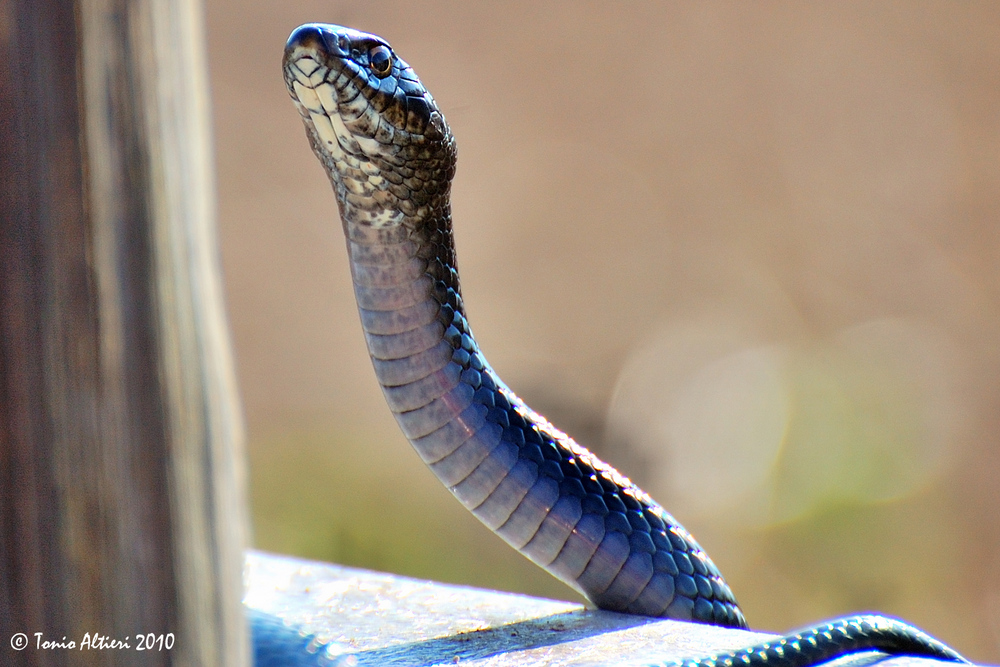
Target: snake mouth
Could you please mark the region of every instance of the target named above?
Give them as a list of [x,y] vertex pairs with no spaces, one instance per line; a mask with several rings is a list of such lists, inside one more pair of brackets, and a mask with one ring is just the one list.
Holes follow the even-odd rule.
[[[337,88],[345,88],[349,81],[360,88],[370,87],[372,83],[368,69],[370,62],[369,53],[377,48],[391,56],[391,50],[387,43],[379,37],[337,25],[312,23],[302,25],[292,31],[286,43],[283,60],[286,82],[290,90],[294,81],[314,87],[326,81],[332,83],[342,74],[346,77],[338,83]],[[386,76],[389,71],[379,71],[380,77]]]
[[345,152],[351,155],[373,154],[378,152],[377,142],[368,130],[370,123],[352,123],[357,127],[347,128],[345,117],[355,122],[371,112],[368,102],[361,92],[368,83],[359,65],[352,56],[358,54],[357,44],[370,41],[375,37],[339,26],[320,24],[305,24],[295,29],[287,40],[283,60],[283,69],[287,88],[313,138],[314,149],[319,153],[324,152],[335,161],[343,161]]

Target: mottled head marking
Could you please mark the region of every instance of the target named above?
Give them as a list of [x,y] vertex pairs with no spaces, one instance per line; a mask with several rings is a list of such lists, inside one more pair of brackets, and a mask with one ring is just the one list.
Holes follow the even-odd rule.
[[354,224],[387,227],[403,224],[414,227],[430,215],[439,215],[441,207],[447,207],[448,193],[455,166],[456,146],[443,115],[412,69],[380,37],[339,26],[308,23],[294,30],[287,41],[283,62],[286,85],[304,121],[313,150],[328,172],[346,225]]

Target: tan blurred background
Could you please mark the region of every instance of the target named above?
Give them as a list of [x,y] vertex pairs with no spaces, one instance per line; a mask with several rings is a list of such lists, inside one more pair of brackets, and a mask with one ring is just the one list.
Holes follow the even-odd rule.
[[778,631],[844,612],[872,609],[906,617],[979,660],[1000,661],[1000,346],[1000,176],[1000,3],[648,3],[286,2],[207,0],[223,253],[230,312],[250,435],[255,544],[266,549],[412,575],[565,598],[571,592],[501,543],[462,509],[419,462],[386,410],[363,346],[333,196],[283,87],[279,64],[283,43],[292,27],[307,21],[337,22],[382,35],[414,66],[445,112],[461,147],[454,203],[464,293],[479,341],[501,376],[534,407],[638,481],[694,532],[728,577],[754,627]]

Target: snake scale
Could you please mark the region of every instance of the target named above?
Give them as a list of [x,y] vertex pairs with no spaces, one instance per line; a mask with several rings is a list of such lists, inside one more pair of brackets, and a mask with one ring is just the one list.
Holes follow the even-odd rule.
[[[411,69],[381,37],[334,25],[306,24],[291,32],[282,65],[287,88],[303,120],[310,143],[332,183],[344,229],[360,319],[376,375],[396,421],[422,460],[465,507],[509,544],[602,609],[740,628],[748,626],[733,594],[711,559],[681,524],[628,479],[534,412],[502,382],[483,356],[470,329],[461,294],[452,233],[450,189],[456,163],[456,141],[434,99]],[[682,661],[692,666],[813,664],[847,652],[873,650],[965,661],[957,653],[910,625],[881,616],[869,615],[837,619],[764,644],[729,653]],[[267,633],[257,632],[259,647]]]

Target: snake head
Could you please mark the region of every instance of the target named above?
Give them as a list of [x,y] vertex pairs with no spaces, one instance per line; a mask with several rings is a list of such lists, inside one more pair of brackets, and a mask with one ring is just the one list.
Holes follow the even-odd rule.
[[335,25],[306,23],[293,31],[287,41],[283,62],[286,86],[303,119],[313,149],[325,167],[333,185],[345,224],[356,223],[382,227],[435,214],[446,203],[456,159],[456,143],[440,110],[411,67],[394,53],[390,45],[378,36]]

